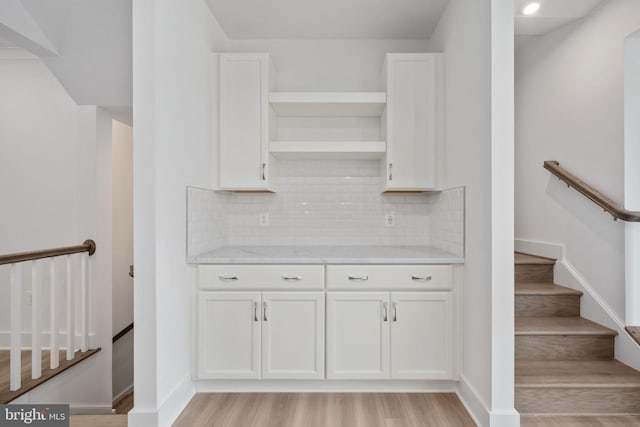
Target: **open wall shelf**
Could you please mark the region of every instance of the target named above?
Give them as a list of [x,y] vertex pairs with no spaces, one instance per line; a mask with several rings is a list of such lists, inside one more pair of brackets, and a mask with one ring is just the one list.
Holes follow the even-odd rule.
[[385,141],[278,141],[271,141],[269,147],[269,151],[274,157],[284,159],[378,159],[384,156],[386,149]]
[[271,92],[269,96],[269,102],[275,113],[280,116],[312,116],[316,117],[329,116],[380,117],[386,106],[386,93],[382,92]]

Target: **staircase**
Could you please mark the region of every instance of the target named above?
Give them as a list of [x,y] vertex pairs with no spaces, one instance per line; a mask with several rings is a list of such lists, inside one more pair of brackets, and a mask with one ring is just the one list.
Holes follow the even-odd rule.
[[553,283],[553,267],[556,260],[517,253],[515,260],[515,407],[523,416],[523,425],[542,425],[530,421],[542,415],[554,417],[560,416],[583,417],[577,424],[547,424],[552,425],[610,425],[593,423],[589,420],[616,418],[616,425],[640,425],[640,377],[640,373],[614,359],[614,339],[618,332],[580,317],[580,300],[582,293]]

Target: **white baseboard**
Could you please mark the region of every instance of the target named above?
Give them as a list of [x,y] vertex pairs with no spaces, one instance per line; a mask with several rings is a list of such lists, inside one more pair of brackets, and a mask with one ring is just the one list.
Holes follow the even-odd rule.
[[322,393],[339,392],[349,393],[354,392],[359,392],[363,393],[372,392],[455,392],[457,382],[448,380],[429,381],[411,380],[199,380],[196,384],[196,392],[204,393],[224,392],[228,393],[241,392],[297,392],[301,393],[308,392],[318,392]]
[[114,405],[119,402],[122,398],[130,393],[134,390],[134,386],[132,383],[120,392],[115,396],[114,396],[112,400]]
[[564,245],[553,243],[540,242],[521,239],[516,239],[514,242],[514,247],[516,251],[560,260],[564,258],[565,250]]
[[507,411],[492,411],[490,417],[490,427],[520,427],[520,415],[515,409]]
[[615,358],[639,371],[640,369],[640,346],[628,334],[625,329],[625,325],[622,320],[589,282],[577,270],[565,257],[564,247],[558,244],[520,240],[515,240],[515,249],[536,255],[552,257],[557,259],[554,271],[554,278],[557,283],[570,288],[582,291],[583,295],[581,302],[581,316],[610,328],[618,332],[618,336],[615,341]]
[[489,427],[491,418],[488,406],[480,396],[473,386],[468,381],[464,375],[461,375],[456,392],[463,405],[476,424],[481,427]]
[[139,410],[134,407],[128,414],[128,427],[158,427],[158,411],[151,411]]
[[165,426],[170,427],[187,405],[195,394],[196,390],[195,385],[191,379],[190,374],[188,374],[178,383],[160,406],[158,411],[157,426],[161,427]]

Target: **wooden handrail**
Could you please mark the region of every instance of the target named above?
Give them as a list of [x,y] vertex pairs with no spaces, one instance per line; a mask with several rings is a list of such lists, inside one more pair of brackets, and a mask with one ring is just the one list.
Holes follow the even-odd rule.
[[0,265],[9,264],[33,260],[77,253],[88,252],[89,256],[93,255],[96,250],[96,243],[91,239],[87,239],[82,245],[56,248],[37,251],[26,252],[4,255],[0,255]]
[[640,211],[630,211],[620,206],[585,182],[571,174],[560,166],[558,161],[552,160],[544,161],[544,168],[548,170],[553,174],[563,181],[569,186],[572,187],[613,216],[615,220],[619,219],[624,221],[633,222],[640,222]]

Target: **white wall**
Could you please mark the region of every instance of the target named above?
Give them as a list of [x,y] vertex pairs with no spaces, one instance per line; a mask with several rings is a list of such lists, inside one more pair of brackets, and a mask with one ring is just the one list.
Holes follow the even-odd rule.
[[[464,350],[460,394],[479,425],[515,425],[517,416],[513,409],[513,356],[513,306],[513,256],[512,249],[513,233],[510,216],[513,206],[509,191],[513,178],[512,142],[509,105],[510,57],[508,49],[512,47],[512,14],[510,2],[485,0],[452,0],[442,17],[431,41],[431,47],[444,51],[446,76],[446,183],[447,187],[466,186],[465,225],[465,242],[466,260],[464,268],[463,312]],[[503,162],[492,171],[493,161]]]
[[[112,166],[113,200],[112,204],[113,220],[112,236],[113,246],[113,262],[112,266],[113,288],[113,302],[112,306],[113,318],[113,335],[118,333],[129,325],[133,320],[133,279],[128,275],[129,267],[133,262],[133,154],[132,127],[113,120]],[[126,336],[114,344],[113,353],[113,395],[115,399],[132,387],[133,381],[133,332],[129,332]]]
[[111,136],[110,119],[105,112],[95,107],[78,107],[45,66],[36,58],[15,49],[0,49],[0,174],[0,196],[3,202],[0,225],[1,246],[0,253],[6,253],[80,244],[86,239],[93,238],[97,243],[97,253],[90,258],[95,286],[91,308],[95,315],[92,328],[96,333],[96,343],[104,349],[91,358],[23,397],[23,401],[49,403],[60,402],[71,403],[74,408],[92,408],[97,411],[108,411],[111,407],[111,274],[110,209],[103,208],[110,203],[111,181],[110,171],[104,166],[108,164]]
[[135,345],[135,407],[129,416],[130,426],[170,425],[194,393],[190,364],[190,299],[193,289],[188,286],[186,258],[186,186],[206,187],[211,185],[211,66],[211,52],[216,51],[216,25],[203,1],[142,0],[134,2],[133,16],[134,62],[134,257],[136,268],[134,291]]
[[378,91],[383,89],[383,83],[381,77],[385,52],[428,52],[428,42],[424,40],[252,40],[228,40],[225,45],[225,50],[243,52],[269,52],[277,72],[276,89],[283,91]]
[[619,203],[623,203],[623,62],[624,37],[640,28],[640,2],[633,0],[612,0],[604,3],[584,20],[535,39],[520,48],[516,54],[516,235],[519,239],[566,244],[566,257],[621,319],[625,318],[624,265],[624,222],[614,220],[597,206],[559,181],[542,168],[543,160],[558,160],[561,165]]

